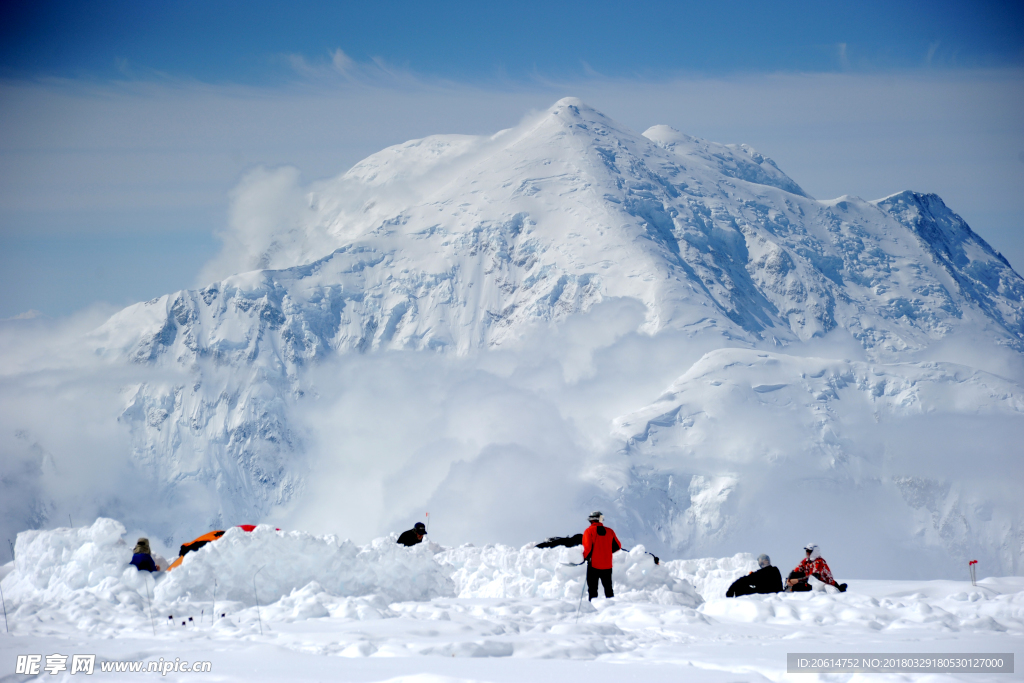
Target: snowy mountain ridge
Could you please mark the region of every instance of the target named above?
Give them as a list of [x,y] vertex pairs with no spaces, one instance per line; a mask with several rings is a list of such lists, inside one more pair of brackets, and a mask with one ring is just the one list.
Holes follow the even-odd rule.
[[[263,270],[128,308],[108,324],[105,348],[143,362],[164,355],[183,362],[207,356],[227,362],[257,357],[260,345],[272,344],[284,364],[308,362],[330,351],[387,348],[451,348],[460,353],[504,343],[533,320],[556,320],[608,297],[631,297],[646,304],[648,331],[696,323],[695,318],[715,317],[715,325],[748,339],[772,335],[782,342],[805,340],[842,325],[877,353],[918,348],[949,331],[966,314],[971,323],[994,325],[994,332],[1019,349],[1024,337],[1024,280],[936,196],[904,192],[873,203],[845,197],[830,203],[811,200],[769,160],[746,147],[735,148],[699,141],[658,125],[638,137],[573,99],[565,99],[539,120],[485,139],[441,135],[387,149],[310,192],[302,224],[282,231],[249,260]],[[114,334],[124,318],[127,338]]]
[[[885,511],[911,517],[938,504],[956,509],[897,527],[946,563],[973,549],[971,536],[999,541],[991,560],[1014,572],[1024,557],[1019,510],[973,513],[962,499],[936,494],[925,503],[893,502],[909,469],[888,470],[884,458],[873,458],[850,419],[884,421],[906,414],[924,386],[944,386],[913,410],[975,414],[974,407],[946,400],[962,386],[1004,424],[1019,424],[1021,390],[1011,379],[919,361],[918,354],[961,333],[985,339],[1014,356],[1024,350],[1024,279],[936,196],[905,191],[871,203],[854,197],[815,201],[769,159],[745,145],[718,145],[657,125],[639,136],[575,99],[567,98],[517,126],[488,137],[442,135],[397,145],[369,157],[336,179],[299,187],[291,170],[256,172],[240,189],[219,270],[237,273],[200,289],[183,291],[125,308],[94,333],[89,342],[106,362],[171,373],[125,386],[120,423],[130,435],[132,460],[152,476],[166,500],[205,491],[214,502],[197,508],[204,521],[257,520],[307,497],[319,463],[306,456],[311,436],[295,416],[324,391],[323,364],[352,353],[387,359],[387,352],[427,351],[457,359],[508,349],[613,302],[637,302],[641,316],[631,333],[682,343],[703,359],[648,408],[623,405],[609,437],[618,446],[578,464],[592,487],[583,499],[620,508],[637,540],[664,552],[733,555],[745,537],[736,520],[752,513],[747,471],[779,473],[778,486],[839,486],[850,506],[865,486],[886,499]],[[806,359],[804,346],[838,331],[856,340],[865,361]],[[760,425],[731,447],[750,456],[737,461],[713,439],[736,429],[738,416]],[[976,523],[949,533],[941,530],[951,514]],[[771,377],[757,381],[763,353],[778,364]],[[762,416],[774,414],[792,429],[789,440]],[[728,400],[715,398],[722,386],[739,387]],[[686,481],[685,492],[667,492],[674,480]],[[337,457],[374,459],[372,452]],[[409,509],[430,499],[424,490]]]

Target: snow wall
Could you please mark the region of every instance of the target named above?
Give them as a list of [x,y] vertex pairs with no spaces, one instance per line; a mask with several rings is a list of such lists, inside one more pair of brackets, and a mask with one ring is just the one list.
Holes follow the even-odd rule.
[[[255,636],[274,624],[326,617],[364,622],[409,617],[420,630],[420,619],[449,619],[449,611],[479,611],[499,621],[528,614],[544,619],[571,620],[580,599],[584,569],[562,564],[579,560],[579,548],[538,549],[529,545],[517,549],[505,546],[443,548],[430,542],[406,549],[387,536],[361,546],[332,537],[258,526],[251,534],[232,528],[220,539],[191,554],[173,572],[141,573],[129,564],[133,542],[119,521],[100,517],[89,527],[24,532],[18,536],[15,562],[0,566],[0,575],[12,634],[67,635],[69,627],[99,637],[152,634],[159,637],[190,638],[193,629],[239,637]],[[842,623],[875,639],[881,629],[927,628],[939,633],[1024,632],[1024,586],[1019,579],[986,579],[973,588],[961,582],[894,583],[878,595],[856,589],[841,595],[830,589],[808,594],[752,596],[735,600],[722,597],[729,583],[755,566],[752,555],[655,563],[640,546],[615,556],[616,600],[601,605],[605,620],[587,627],[618,631],[614,620],[641,618],[642,624],[719,623],[731,631],[737,624],[760,622],[792,628]],[[363,657],[376,651],[371,644],[359,641],[340,654]],[[512,645],[500,645],[500,653],[512,653]],[[584,615],[597,610],[583,602]],[[554,601],[543,605],[530,601],[544,598]],[[471,644],[474,653],[490,645]],[[434,643],[421,653],[437,653]]]
[[[238,528],[229,529],[222,538],[186,556],[181,565],[171,572],[144,573],[129,564],[135,539],[125,539],[125,527],[118,521],[100,517],[91,526],[22,532],[17,538],[14,562],[3,567],[2,587],[13,621],[59,621],[102,632],[117,623],[149,628],[149,604],[162,620],[174,614],[229,614],[255,606],[257,598],[272,619],[296,619],[330,615],[333,609],[385,613],[390,603],[445,598],[580,598],[585,568],[562,564],[580,561],[580,548],[537,549],[529,546],[519,549],[503,546],[444,548],[428,542],[407,549],[386,536],[361,547],[333,536],[317,536],[298,531],[280,531],[262,524],[249,534]],[[615,556],[616,595],[619,600],[696,607],[705,602],[700,592],[723,593],[727,584],[756,565],[749,554],[731,558],[667,562],[656,566],[652,557],[639,546]]]

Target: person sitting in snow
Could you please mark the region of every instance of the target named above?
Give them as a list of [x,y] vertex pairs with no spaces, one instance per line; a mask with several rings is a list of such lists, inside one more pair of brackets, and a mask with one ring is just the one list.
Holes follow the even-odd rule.
[[771,565],[770,557],[766,554],[762,554],[757,558],[759,569],[751,572],[737,580],[730,586],[726,593],[726,597],[735,597],[752,594],[760,594],[777,593],[783,590],[781,574],[778,568]]
[[138,571],[143,571],[156,572],[161,570],[153,559],[148,539],[146,538],[139,538],[137,543],[133,551],[133,556],[129,564],[135,565]]
[[425,526],[422,522],[417,522],[413,528],[402,533],[397,539],[397,543],[402,544],[408,547],[421,543],[424,537],[427,533]]
[[806,556],[790,574],[787,580],[787,590],[796,592],[812,590],[808,582],[808,577],[812,576],[826,584],[834,586],[841,592],[846,592],[847,583],[840,584],[836,583],[827,564],[820,554],[819,546],[815,543],[809,543],[804,548]]
[[587,564],[587,580],[589,599],[593,600],[598,594],[598,581],[603,585],[606,599],[614,597],[612,582],[613,553],[621,549],[621,545],[613,529],[603,526],[604,516],[599,510],[590,514],[588,518],[591,524],[583,533],[582,543],[584,557]]

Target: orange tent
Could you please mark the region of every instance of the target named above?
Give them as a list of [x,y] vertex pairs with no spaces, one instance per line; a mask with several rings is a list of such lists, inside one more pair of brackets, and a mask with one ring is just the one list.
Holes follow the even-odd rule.
[[[178,558],[174,560],[167,569],[168,572],[180,565],[185,555],[201,548],[207,544],[220,538],[225,534],[225,530],[214,530],[200,536],[190,542],[181,545]],[[247,532],[251,532],[255,529],[255,525],[239,525],[237,526]]]

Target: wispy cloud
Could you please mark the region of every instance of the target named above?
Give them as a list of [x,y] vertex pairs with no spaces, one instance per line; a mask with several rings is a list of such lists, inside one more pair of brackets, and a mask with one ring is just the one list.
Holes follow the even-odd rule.
[[32,320],[43,316],[43,314],[37,310],[31,309],[8,318],[0,318],[0,321]]
[[339,48],[336,48],[331,54],[331,61],[334,68],[338,73],[345,74],[354,67],[355,62]]
[[422,87],[430,85],[434,81],[420,77],[411,71],[390,64],[382,58],[374,57],[367,61],[357,61],[344,52],[340,47],[324,52],[319,58],[310,59],[302,54],[290,53],[279,56],[292,70],[299,80],[295,85],[330,86],[358,84],[371,87]]
[[850,65],[847,53],[848,48],[847,43],[838,43],[836,47],[837,53],[837,58],[841,68],[844,70],[848,70]]
[[584,60],[579,60],[582,66],[585,74],[588,78],[605,78],[605,76],[592,68],[592,67],[588,62]]

